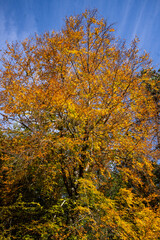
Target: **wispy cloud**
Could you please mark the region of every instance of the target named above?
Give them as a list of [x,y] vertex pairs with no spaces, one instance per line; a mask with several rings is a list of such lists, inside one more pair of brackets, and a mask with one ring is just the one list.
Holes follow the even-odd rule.
[[138,28],[140,27],[142,18],[144,11],[144,10],[146,6],[147,1],[145,0],[144,1],[142,7],[140,10],[138,17],[136,20],[136,23],[133,31],[132,38],[136,37],[134,36],[137,35]]
[[122,33],[124,32],[126,27],[127,21],[131,8],[132,4],[131,6],[132,0],[128,0],[126,5],[126,9],[125,7],[123,18],[120,25],[120,29],[119,30],[120,34],[124,34]]
[[148,46],[151,44],[153,48],[153,41],[156,39],[152,39],[151,35],[152,37],[154,35],[153,32],[155,28],[155,26],[158,20],[157,17],[159,16],[160,10],[160,5],[158,0],[157,3],[158,4],[153,4],[152,14],[149,15],[153,17],[148,17],[148,20],[147,18],[145,26],[143,26],[142,35],[141,33],[142,39],[141,37],[142,41],[144,41],[149,38],[151,40],[146,42]]
[[6,41],[9,42],[15,41],[18,40],[22,40],[32,34],[36,32],[37,32],[37,26],[34,14],[31,12],[27,13],[24,15],[23,24],[23,28],[19,28],[18,23],[16,20],[17,19],[15,16],[14,12],[10,13],[10,16],[6,15],[3,9],[0,9],[0,49],[4,48],[6,45]]
[[16,25],[12,17],[11,16],[8,20],[6,17],[2,9],[0,11],[0,48],[4,47],[5,46],[5,42],[7,41],[9,42],[17,40],[17,38],[18,38]]

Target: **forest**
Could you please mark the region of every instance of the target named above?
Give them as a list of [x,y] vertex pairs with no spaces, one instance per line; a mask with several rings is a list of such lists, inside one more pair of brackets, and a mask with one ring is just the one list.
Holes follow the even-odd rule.
[[84,13],[66,18],[62,31],[36,35],[22,41],[8,43],[6,48],[1,55],[0,66],[0,240],[40,240],[64,240],[104,240],[108,239],[125,240],[160,240],[160,167],[159,162],[160,134],[159,130],[160,108],[159,98],[160,92],[160,71],[154,69],[149,55],[138,48],[139,38],[133,39],[129,46],[123,41],[116,37],[113,25],[109,25],[104,19],[100,18],[96,10],[86,10]]

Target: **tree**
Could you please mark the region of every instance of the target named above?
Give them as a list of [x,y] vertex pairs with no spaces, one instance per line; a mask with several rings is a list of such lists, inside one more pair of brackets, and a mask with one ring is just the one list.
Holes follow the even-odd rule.
[[159,81],[160,77],[160,73],[159,75],[160,70],[159,69],[156,73],[155,69],[154,71],[151,71],[150,76],[151,74],[151,78],[152,84],[149,83],[149,81],[146,85],[147,89],[151,94],[155,103],[156,107],[156,113],[154,117],[155,126],[154,128],[155,132],[154,136],[154,140],[156,143],[156,148],[159,149],[160,147],[160,133],[159,129],[160,115],[160,108],[159,101],[160,89],[160,85]]
[[[63,30],[58,33],[53,32],[27,39],[20,43],[8,44],[1,59],[3,66],[1,70],[1,114],[3,118],[1,128],[4,135],[1,146],[3,169],[7,169],[7,174],[3,182],[1,226],[3,233],[3,238],[20,239],[103,239],[158,239],[158,230],[159,216],[158,210],[151,207],[149,203],[154,197],[153,165],[151,161],[153,157],[151,152],[152,146],[152,119],[155,115],[156,107],[153,99],[146,89],[146,83],[153,84],[150,80],[150,60],[146,53],[140,54],[137,46],[138,40],[134,39],[129,48],[114,37],[112,25],[108,26],[104,19],[98,19],[96,11],[88,11],[78,16],[67,18]],[[152,229],[148,230],[148,219],[152,215]],[[17,214],[24,217],[22,222],[19,226]],[[5,224],[7,218],[8,224]]]

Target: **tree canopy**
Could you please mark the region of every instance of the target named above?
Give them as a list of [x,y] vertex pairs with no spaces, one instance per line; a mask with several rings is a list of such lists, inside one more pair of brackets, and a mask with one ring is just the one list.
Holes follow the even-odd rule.
[[0,195],[0,239],[125,239],[159,239],[159,227],[160,223],[159,208],[159,185],[156,173],[159,165],[156,163],[159,149],[155,147],[154,135],[158,128],[158,120],[157,109],[158,103],[153,94],[153,90],[158,94],[159,85],[155,83],[151,66],[151,62],[147,53],[139,51],[136,37],[129,46],[115,37],[113,26],[108,24],[103,18],[99,18],[96,10],[90,11],[86,10],[83,14],[66,18],[65,24],[60,32],[45,33],[41,36],[37,35],[24,41],[8,44],[1,58],[2,65],[0,75],[1,130],[0,137]]

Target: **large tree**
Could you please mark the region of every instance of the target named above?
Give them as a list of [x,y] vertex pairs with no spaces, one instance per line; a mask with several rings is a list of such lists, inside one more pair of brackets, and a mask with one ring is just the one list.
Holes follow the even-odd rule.
[[157,205],[153,207],[150,203],[157,197],[153,177],[153,166],[152,162],[156,160],[152,154],[153,119],[156,114],[156,105],[146,86],[147,82],[152,86],[149,73],[151,65],[148,55],[139,52],[137,45],[138,40],[134,39],[129,48],[114,37],[112,25],[108,25],[104,19],[98,19],[96,11],[86,11],[85,13],[66,19],[64,28],[59,32],[46,33],[42,36],[36,36],[18,43],[8,44],[1,58],[3,64],[0,77],[1,83],[1,182],[1,213],[0,222],[2,239],[158,239],[159,218]]

